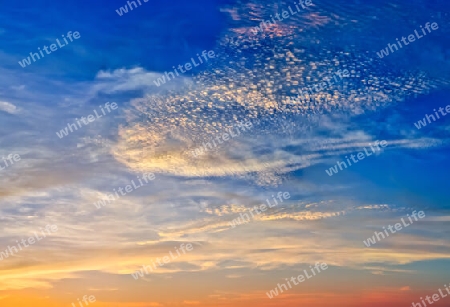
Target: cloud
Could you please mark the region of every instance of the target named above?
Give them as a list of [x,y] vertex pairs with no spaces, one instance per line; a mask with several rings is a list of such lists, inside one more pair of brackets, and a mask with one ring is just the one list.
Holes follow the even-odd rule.
[[117,69],[110,71],[99,71],[96,76],[96,80],[94,85],[91,90],[94,93],[101,92],[109,94],[134,90],[142,90],[146,93],[158,91],[162,89],[166,90],[179,88],[181,86],[189,79],[188,75],[179,76],[174,79],[170,80],[159,89],[153,81],[154,81],[161,77],[166,76],[162,73],[150,72],[146,71],[141,67],[128,68],[130,69],[125,68]]
[[2,101],[0,101],[0,111],[3,111],[12,114],[17,114],[19,111],[19,109],[14,105],[8,102]]
[[405,286],[401,288],[400,287],[400,291],[411,291],[411,288],[409,286]]

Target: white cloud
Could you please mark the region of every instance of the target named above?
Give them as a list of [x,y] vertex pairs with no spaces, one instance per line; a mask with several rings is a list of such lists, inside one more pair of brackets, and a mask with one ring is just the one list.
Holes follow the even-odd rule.
[[8,102],[4,101],[0,101],[0,111],[3,111],[12,114],[17,114],[19,111],[19,109],[14,105]]

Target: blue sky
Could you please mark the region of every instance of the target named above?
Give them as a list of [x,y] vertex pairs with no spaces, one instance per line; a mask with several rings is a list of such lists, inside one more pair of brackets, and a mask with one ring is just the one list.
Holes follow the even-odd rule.
[[[217,9],[219,2],[194,1],[188,2],[176,1],[169,7],[160,2],[146,3],[120,18],[115,11],[127,3],[124,1],[111,1],[98,5],[77,1],[67,1],[55,4],[50,1],[29,1],[25,7],[23,3],[11,3],[2,13],[5,27],[2,36],[10,42],[3,50],[8,54],[25,55],[43,45],[46,40],[53,40],[70,31],[79,31],[83,39],[71,48],[54,54],[51,63],[38,63],[36,68],[30,67],[30,71],[51,76],[91,80],[98,70],[140,66],[152,71],[163,71],[171,67],[176,63],[183,63],[198,51],[211,49],[224,27],[224,16]],[[47,12],[42,15],[42,8]],[[12,64],[5,61],[4,65]]]

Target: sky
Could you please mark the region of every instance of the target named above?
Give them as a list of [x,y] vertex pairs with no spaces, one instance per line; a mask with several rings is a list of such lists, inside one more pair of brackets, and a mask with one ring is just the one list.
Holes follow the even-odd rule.
[[[450,143],[450,81],[449,4],[443,0],[374,0],[312,0],[308,2],[247,0],[135,1],[136,5],[121,0],[77,1],[22,0],[2,4],[0,21],[0,307],[81,307],[282,306],[391,307],[432,305],[422,301],[450,285],[450,198],[448,179]],[[436,307],[449,305],[450,298],[442,296],[433,302]],[[312,269],[322,263],[327,269]],[[310,276],[300,283],[299,275]]]

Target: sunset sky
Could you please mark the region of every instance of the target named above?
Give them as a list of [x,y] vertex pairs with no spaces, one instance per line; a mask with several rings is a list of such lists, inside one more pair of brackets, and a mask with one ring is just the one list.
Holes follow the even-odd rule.
[[[2,3],[0,22],[0,307],[176,307],[187,306],[210,307],[301,307],[393,307],[410,306],[450,285],[450,194],[448,177],[450,166],[450,116],[439,110],[450,109],[450,4],[444,0],[314,0],[284,19],[255,30],[263,22],[296,6],[296,1],[231,0],[141,1],[131,10],[125,0],[74,1],[24,0]],[[269,293],[287,280],[309,271],[319,261],[329,268],[269,299]],[[392,225],[405,222],[415,212],[423,212],[425,216],[367,247],[363,242]],[[414,40],[383,57],[378,53],[410,34]],[[450,294],[432,305],[436,307],[450,306]],[[251,215],[250,210],[265,204],[265,209]],[[82,297],[94,297],[96,302],[82,303]],[[432,23],[439,25],[435,31],[424,30]],[[310,93],[298,97],[299,90]]]

